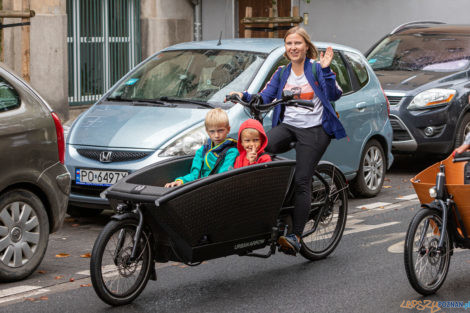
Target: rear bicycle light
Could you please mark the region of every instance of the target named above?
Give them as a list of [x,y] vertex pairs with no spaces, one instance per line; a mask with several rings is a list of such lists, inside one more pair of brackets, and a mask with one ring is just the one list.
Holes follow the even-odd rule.
[[62,125],[58,116],[55,112],[52,112],[51,114],[53,118],[55,126],[57,138],[58,151],[60,163],[64,164],[65,158],[65,140],[64,133]]

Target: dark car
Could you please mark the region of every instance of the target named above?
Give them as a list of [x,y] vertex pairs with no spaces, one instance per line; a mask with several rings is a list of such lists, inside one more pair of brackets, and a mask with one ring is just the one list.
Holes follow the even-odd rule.
[[392,144],[392,152],[447,154],[462,143],[466,133],[470,131],[470,25],[450,25],[437,22],[411,22],[398,27],[369,49],[366,55],[369,63],[375,71],[389,100],[391,109],[390,119],[394,132]]
[[19,280],[28,276],[37,268],[42,260],[47,247],[49,234],[59,229],[64,220],[70,189],[70,175],[64,165],[65,145],[62,126],[58,117],[45,102],[29,85],[6,69],[4,65],[0,63],[0,227],[0,282]]

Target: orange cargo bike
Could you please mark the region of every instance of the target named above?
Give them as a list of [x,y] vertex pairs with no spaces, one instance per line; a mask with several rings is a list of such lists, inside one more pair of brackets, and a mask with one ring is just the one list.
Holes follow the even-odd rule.
[[410,283],[415,290],[423,295],[433,294],[440,288],[445,280],[449,267],[450,259],[454,248],[463,248],[470,249],[470,240],[469,236],[470,226],[470,185],[468,181],[470,176],[465,166],[470,159],[470,153],[466,152],[459,155],[452,156],[427,168],[414,177],[411,181],[421,203],[422,208],[414,217],[410,224],[406,235],[404,257],[406,273]]

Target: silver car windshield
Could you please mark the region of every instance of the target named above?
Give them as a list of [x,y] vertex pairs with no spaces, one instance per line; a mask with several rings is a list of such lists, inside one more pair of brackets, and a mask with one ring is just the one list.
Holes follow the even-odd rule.
[[145,101],[146,100],[162,100],[171,102],[172,99],[203,101],[219,106],[231,106],[231,102],[223,103],[226,94],[232,91],[242,91],[247,89],[267,55],[253,52],[220,50],[179,50],[177,51],[165,51],[157,55],[138,68],[112,91],[108,99]]
[[461,71],[469,67],[470,63],[470,36],[465,35],[435,34],[404,34],[389,37],[383,40],[368,56],[368,61],[374,70],[391,70],[395,71],[404,70],[417,70],[443,72],[454,72]]

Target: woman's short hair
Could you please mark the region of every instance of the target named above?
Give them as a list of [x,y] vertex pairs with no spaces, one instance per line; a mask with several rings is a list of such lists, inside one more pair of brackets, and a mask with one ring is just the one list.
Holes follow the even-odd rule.
[[229,126],[229,119],[227,114],[223,109],[219,108],[216,108],[211,110],[206,114],[205,121],[205,128],[207,129],[210,127],[214,127],[218,126],[223,125],[227,127]]
[[[309,35],[308,34],[305,30],[305,29],[299,26],[294,26],[287,31],[284,37],[284,43],[286,40],[287,36],[291,35],[292,34],[297,34],[301,36],[304,40],[308,48],[306,55],[306,57],[310,58],[311,59],[316,59],[318,56],[318,51],[314,44],[312,42]],[[289,58],[286,51],[284,55],[288,60]]]

